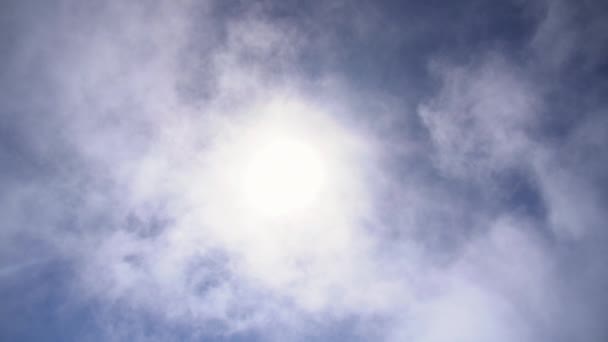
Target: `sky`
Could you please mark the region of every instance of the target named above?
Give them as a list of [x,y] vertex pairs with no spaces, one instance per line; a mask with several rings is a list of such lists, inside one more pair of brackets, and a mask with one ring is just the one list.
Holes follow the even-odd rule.
[[608,64],[608,4],[602,0],[324,1],[151,0],[147,1],[4,0],[0,8],[0,341],[223,341],[552,342],[608,340]]

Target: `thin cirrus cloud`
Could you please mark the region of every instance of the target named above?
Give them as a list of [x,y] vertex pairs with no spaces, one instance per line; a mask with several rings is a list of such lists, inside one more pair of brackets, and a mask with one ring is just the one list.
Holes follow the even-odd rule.
[[473,1],[460,4],[374,3],[179,2],[85,4],[68,1],[44,3],[6,2],[2,22],[2,123],[0,127],[0,218],[0,299],[0,340],[266,340],[507,341],[604,340],[608,334],[602,323],[608,304],[602,292],[607,282],[604,222],[606,199],[606,125],[604,113],[605,72],[601,56],[605,49],[601,20],[606,11],[598,1],[575,5],[559,2],[505,3],[496,8]]

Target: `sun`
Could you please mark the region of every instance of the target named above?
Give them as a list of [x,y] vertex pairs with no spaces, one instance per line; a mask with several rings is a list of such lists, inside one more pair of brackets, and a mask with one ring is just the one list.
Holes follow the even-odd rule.
[[260,215],[267,217],[278,217],[300,213],[309,209],[318,201],[326,182],[326,164],[320,151],[318,151],[312,143],[292,137],[277,137],[263,141],[257,146],[253,148],[242,170],[242,196],[247,207]]

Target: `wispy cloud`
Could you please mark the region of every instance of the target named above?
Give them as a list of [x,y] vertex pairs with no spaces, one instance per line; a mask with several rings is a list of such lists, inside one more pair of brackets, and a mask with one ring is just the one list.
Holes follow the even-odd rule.
[[[601,83],[588,72],[601,69],[602,35],[582,43],[585,32],[601,32],[602,22],[591,10],[596,4],[577,5],[515,2],[500,14],[470,3],[459,10],[432,8],[417,2],[402,6],[365,3],[296,4],[223,2],[83,3],[60,1],[44,16],[35,16],[35,6],[11,4],[15,22],[0,19],[19,34],[19,44],[8,45],[2,83],[9,89],[0,110],[7,117],[0,130],[1,187],[0,297],[14,308],[36,307],[36,314],[54,313],[69,320],[76,307],[93,322],[88,334],[71,328],[61,336],[94,340],[173,340],[178,339],[261,340],[513,341],[600,340],[607,335],[600,319],[608,306],[602,292],[608,275],[601,261],[605,256],[606,161],[603,156],[607,137]],[[306,209],[278,216],[264,214],[243,197],[242,185],[251,157],[269,140],[285,136],[307,144],[323,164],[324,187]],[[2,293],[18,293],[18,284],[33,267],[67,279],[50,282],[46,304],[34,297],[10,298]],[[32,330],[0,327],[0,337],[36,339]],[[436,28],[450,11],[454,16],[453,33]],[[470,8],[486,11],[493,21],[471,20]],[[554,85],[561,80],[586,79],[595,86]],[[578,57],[585,61],[585,69],[569,68]],[[536,23],[507,32],[510,23]],[[427,14],[431,24],[416,20],[416,13]],[[68,271],[56,272],[57,263],[66,261]],[[13,319],[0,309],[3,322]],[[592,18],[585,25],[576,15]]]

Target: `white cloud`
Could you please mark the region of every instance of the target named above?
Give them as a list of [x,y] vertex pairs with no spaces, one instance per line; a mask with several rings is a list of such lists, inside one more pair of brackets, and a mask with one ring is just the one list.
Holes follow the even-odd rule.
[[461,67],[451,67],[439,64],[435,67],[442,83],[440,93],[428,103],[419,107],[419,113],[428,129],[438,151],[437,159],[440,167],[449,173],[461,176],[484,176],[525,163],[530,147],[535,145],[529,138],[529,131],[533,129],[536,123],[541,103],[538,90],[534,86],[523,74],[523,70],[519,70],[497,56],[490,56],[477,65]]
[[[270,20],[262,6],[245,7],[229,19],[217,19],[213,2],[202,4],[162,2],[162,9],[115,4],[89,10],[61,26],[71,33],[59,52],[52,50],[49,65],[59,91],[57,120],[75,161],[59,184],[32,189],[23,188],[3,200],[3,217],[15,222],[29,222],[25,211],[34,196],[48,204],[31,223],[51,227],[40,235],[75,263],[75,297],[104,302],[107,335],[119,339],[142,335],[137,325],[113,319],[114,310],[124,309],[204,333],[230,334],[241,331],[261,331],[266,338],[301,340],[312,329],[354,318],[361,333],[397,341],[537,341],[548,330],[561,331],[554,321],[565,316],[558,297],[565,291],[552,285],[559,279],[556,247],[547,242],[579,241],[599,229],[604,215],[592,185],[577,174],[588,167],[578,166],[579,157],[564,157],[559,147],[534,136],[545,108],[541,91],[526,69],[497,54],[487,54],[470,65],[433,64],[440,88],[411,114],[387,96],[363,94],[332,78],[309,81],[293,66],[301,51],[312,46],[310,32],[285,21]],[[323,181],[312,202],[277,216],[263,214],[243,196],[242,185],[252,154],[275,135],[302,142],[317,154],[323,169]],[[496,179],[514,170],[531,181],[545,202],[548,217],[523,217],[502,204],[498,195],[509,192]],[[605,142],[605,132],[593,128],[606,125],[592,121],[569,139],[565,151],[574,155],[590,146],[597,148]],[[416,122],[396,116],[416,116],[428,136],[409,137],[391,125]],[[360,127],[354,118],[371,107],[383,113],[370,127]],[[374,31],[361,16],[355,17],[355,32],[363,37]],[[58,201],[63,191],[77,194],[64,202]],[[321,37],[320,46],[331,46],[331,37]],[[205,88],[193,96],[184,88]],[[217,27],[205,32],[195,25]],[[331,26],[331,18],[323,17],[323,25]],[[1,236],[17,234],[3,228]],[[329,6],[329,14],[343,8]],[[368,101],[365,109],[354,107]]]

